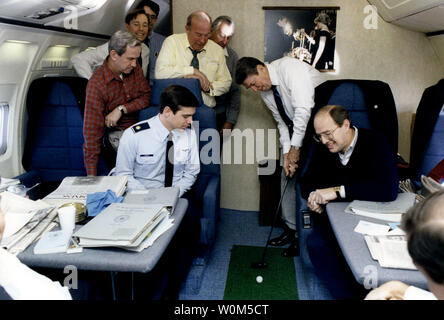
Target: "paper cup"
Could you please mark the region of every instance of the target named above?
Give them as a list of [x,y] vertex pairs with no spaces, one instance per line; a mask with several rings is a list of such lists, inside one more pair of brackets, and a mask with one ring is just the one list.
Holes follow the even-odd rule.
[[58,209],[58,216],[61,230],[66,231],[72,232],[74,230],[75,226],[75,207],[71,206],[67,206],[69,207],[62,207]]

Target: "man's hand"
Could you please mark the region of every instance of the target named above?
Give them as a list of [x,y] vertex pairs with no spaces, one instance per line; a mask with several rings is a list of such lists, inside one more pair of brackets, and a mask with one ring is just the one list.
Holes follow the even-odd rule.
[[320,205],[324,205],[328,203],[329,201],[334,200],[337,198],[336,192],[335,192],[334,188],[327,188],[323,189],[318,189],[310,193],[307,203],[308,207],[313,211],[318,212],[318,207],[320,207]]
[[331,200],[335,200],[337,198],[335,189],[333,188],[327,188],[323,189],[317,189],[311,193],[309,197],[308,196],[309,201],[315,202],[319,204],[326,204],[330,202]]
[[108,128],[115,127],[120,119],[122,115],[120,110],[116,107],[115,109],[108,114],[105,118],[105,124]]
[[292,178],[298,166],[296,163],[292,163],[290,162],[289,153],[285,153],[287,154],[284,154],[283,168],[286,176]]
[[299,157],[300,153],[299,149],[295,149],[292,145],[288,153],[284,154],[284,164],[283,166],[285,174],[291,178],[294,174],[298,166],[297,162],[299,161]]
[[213,89],[213,87],[208,79],[205,74],[204,74],[200,71],[198,69],[194,68],[194,74],[192,75],[185,76],[185,78],[192,78],[199,79],[201,87],[204,92],[208,92]]
[[292,146],[290,149],[289,154],[289,159],[291,164],[297,164],[300,158],[300,149]]
[[226,136],[230,136],[232,128],[233,128],[233,124],[229,122],[225,122],[223,126],[220,131],[220,134],[225,137]]
[[372,290],[365,298],[365,300],[402,300],[409,286],[399,281],[389,281],[377,288]]

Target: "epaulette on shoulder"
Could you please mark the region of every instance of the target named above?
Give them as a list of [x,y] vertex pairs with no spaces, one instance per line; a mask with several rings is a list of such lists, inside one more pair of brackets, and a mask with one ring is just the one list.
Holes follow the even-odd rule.
[[142,123],[141,123],[134,125],[131,127],[134,133],[139,133],[137,132],[143,131],[149,129],[150,129],[150,127],[148,123],[149,122],[144,122]]

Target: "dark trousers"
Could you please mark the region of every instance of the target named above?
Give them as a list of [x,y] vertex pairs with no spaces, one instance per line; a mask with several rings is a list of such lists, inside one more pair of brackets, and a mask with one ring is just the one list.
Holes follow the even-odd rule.
[[200,223],[201,211],[199,208],[199,202],[195,198],[192,192],[187,192],[182,196],[188,200],[188,207],[185,215],[175,235],[167,249],[164,258],[166,265],[165,270],[168,270],[168,283],[166,287],[165,293],[162,298],[170,300],[176,300],[182,285],[184,283],[191,268],[193,259],[196,255],[200,236],[201,227]]
[[307,247],[310,259],[315,269],[315,275],[324,282],[335,299],[363,299],[368,292],[365,288],[356,281],[344,257],[338,244],[326,213],[319,214],[313,212],[313,228],[312,232],[307,239]]

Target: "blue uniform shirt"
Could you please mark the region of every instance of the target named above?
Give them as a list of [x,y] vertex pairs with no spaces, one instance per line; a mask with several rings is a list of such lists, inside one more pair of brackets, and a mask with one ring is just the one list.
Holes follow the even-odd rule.
[[[142,189],[159,188],[164,187],[165,176],[166,148],[169,132],[167,128],[162,124],[158,115],[147,120],[142,121],[125,130],[120,141],[117,155],[115,175],[128,175],[128,190],[135,189]],[[194,128],[189,128],[184,130],[176,129],[172,131],[174,146],[174,168],[172,185],[180,188],[180,196],[182,196],[194,183],[200,170],[199,153],[196,134]]]

